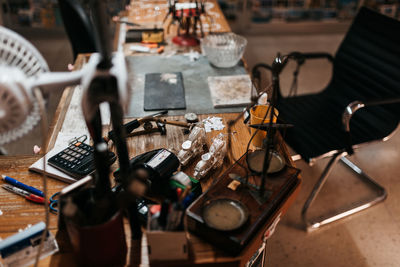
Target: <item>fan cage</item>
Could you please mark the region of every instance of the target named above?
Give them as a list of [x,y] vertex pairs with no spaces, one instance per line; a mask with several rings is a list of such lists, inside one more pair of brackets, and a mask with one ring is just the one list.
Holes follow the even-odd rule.
[[[28,77],[37,76],[44,72],[48,72],[49,68],[45,60],[38,50],[28,41],[18,34],[4,27],[0,26],[0,64],[6,66],[18,68],[20,70]],[[37,124],[40,119],[39,105],[35,99],[31,99],[32,104],[32,108],[29,114],[26,118],[23,123],[18,126],[7,131],[0,131],[0,146],[15,140],[26,134]]]

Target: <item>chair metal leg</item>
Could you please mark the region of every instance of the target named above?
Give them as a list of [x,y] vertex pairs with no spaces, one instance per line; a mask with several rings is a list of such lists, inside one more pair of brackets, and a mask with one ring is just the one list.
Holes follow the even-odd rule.
[[[345,152],[339,152],[334,155],[329,162],[323,172],[306,201],[303,207],[301,214],[303,220],[306,226],[306,230],[309,231],[315,230],[325,225],[333,222],[363,210],[372,206],[384,200],[387,196],[386,190],[367,175],[358,167],[348,159],[345,156],[348,154]],[[315,199],[330,173],[332,169],[339,159],[348,167],[357,174],[357,177],[361,179],[361,181],[367,184],[372,188],[378,192],[377,196],[367,201],[359,202],[351,207],[334,214],[325,215],[321,216],[319,220],[312,221],[308,221],[307,216],[307,212],[309,208]]]

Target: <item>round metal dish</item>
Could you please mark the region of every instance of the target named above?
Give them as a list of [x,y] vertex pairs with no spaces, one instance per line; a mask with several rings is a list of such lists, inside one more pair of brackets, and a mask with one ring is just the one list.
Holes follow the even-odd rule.
[[[248,155],[248,161],[247,159],[248,168],[255,173],[260,174],[262,173],[263,164],[265,156],[265,150],[256,150]],[[282,170],[286,166],[285,162],[279,153],[275,151],[270,151],[271,157],[272,155],[271,160],[267,173],[269,174],[276,173]]]
[[230,231],[235,230],[239,228],[245,224],[249,216],[248,210],[246,206],[240,202],[232,199],[215,199],[207,202],[204,206],[202,216],[207,226],[214,229],[222,231]]

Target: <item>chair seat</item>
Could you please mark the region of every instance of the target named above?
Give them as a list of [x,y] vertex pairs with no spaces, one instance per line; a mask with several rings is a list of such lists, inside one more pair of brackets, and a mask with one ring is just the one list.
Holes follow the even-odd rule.
[[[344,102],[342,96],[328,94],[324,92],[323,93],[284,98],[281,98],[277,106],[279,113],[279,121],[293,124],[295,127],[285,130],[282,134],[286,142],[292,147],[308,162],[312,159],[325,154],[331,151],[344,149],[347,141],[342,122],[342,115],[346,105],[357,99],[349,99]],[[353,145],[361,144],[370,141],[382,139],[390,134],[398,125],[398,118],[385,108],[378,106],[364,108],[356,112],[351,121],[350,125]]]

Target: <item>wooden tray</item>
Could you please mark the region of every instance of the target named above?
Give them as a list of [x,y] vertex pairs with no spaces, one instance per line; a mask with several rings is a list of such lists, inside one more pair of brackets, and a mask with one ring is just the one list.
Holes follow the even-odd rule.
[[[282,171],[274,175],[269,175],[266,182],[267,195],[263,204],[257,196],[258,192],[250,189],[242,184],[235,190],[228,188],[229,184],[233,181],[230,177],[238,176],[245,177],[246,172],[250,173],[247,167],[244,154],[240,159],[227,170],[215,183],[194,202],[188,208],[186,212],[186,221],[188,230],[200,236],[214,245],[231,254],[236,255],[246,246],[261,227],[263,227],[279,208],[283,202],[296,186],[299,181],[298,176],[300,170],[290,166],[286,166]],[[239,201],[246,206],[249,212],[249,217],[246,223],[239,229],[228,232],[215,230],[207,226],[202,217],[203,208],[208,200],[227,198]],[[260,176],[250,176],[248,181],[256,185],[260,185]]]

